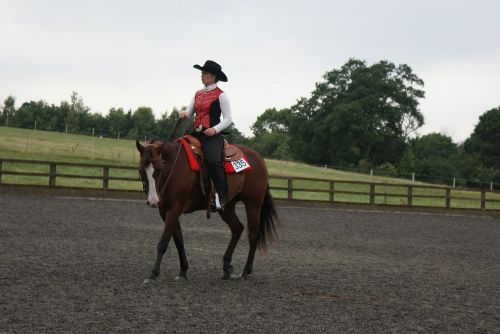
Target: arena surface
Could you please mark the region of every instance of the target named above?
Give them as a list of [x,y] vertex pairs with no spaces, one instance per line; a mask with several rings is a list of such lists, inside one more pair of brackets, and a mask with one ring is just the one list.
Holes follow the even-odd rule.
[[[249,280],[224,281],[220,279],[222,272],[222,255],[229,240],[229,228],[217,217],[207,221],[202,212],[184,216],[182,222],[190,269],[188,281],[177,282],[173,279],[178,270],[178,260],[175,248],[169,248],[156,286],[143,286],[142,282],[152,267],[162,224],[157,211],[139,202],[0,195],[0,333],[34,332],[209,333],[428,333],[500,333],[500,221],[492,218],[405,213],[364,212],[328,209],[279,208],[282,224],[279,243],[270,247],[268,254],[257,253],[253,274]],[[242,271],[248,248],[245,235],[241,240],[233,260],[236,270]],[[244,220],[243,210],[239,209],[240,217]]]

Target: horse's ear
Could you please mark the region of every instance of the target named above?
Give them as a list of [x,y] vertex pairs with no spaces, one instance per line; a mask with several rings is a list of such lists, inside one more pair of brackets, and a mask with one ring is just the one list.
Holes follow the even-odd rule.
[[143,148],[145,147],[141,145],[138,139],[136,139],[136,145],[137,149],[141,154],[143,153],[145,148]]

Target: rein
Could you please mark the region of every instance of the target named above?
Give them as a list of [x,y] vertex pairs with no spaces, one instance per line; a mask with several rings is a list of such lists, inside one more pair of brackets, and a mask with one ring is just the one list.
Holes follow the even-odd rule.
[[175,137],[175,135],[177,131],[179,126],[184,120],[184,118],[179,118],[175,126],[171,136],[170,135],[169,141],[172,141]]
[[[165,189],[173,174],[175,165],[177,161],[182,147],[182,143],[179,143],[179,147],[177,151],[176,156],[172,165],[172,167],[169,173],[160,193],[160,195],[164,195],[164,193]],[[173,140],[180,124],[181,124],[184,119],[183,118],[179,118],[175,126],[172,134],[169,140],[169,142]],[[165,162],[162,157],[161,159],[162,167],[161,171],[163,176],[166,174],[166,167]],[[139,177],[143,185],[143,190],[146,191],[146,185],[144,180],[139,170]]]
[[[166,181],[163,186],[160,194],[163,195],[166,187],[173,173],[175,165],[178,159],[182,144],[180,144],[175,158],[171,169]],[[179,118],[169,139],[169,142],[173,140],[178,129],[180,125],[184,120],[184,118]],[[165,164],[163,158],[162,161],[162,172],[165,173]]]
[[[163,186],[160,194],[163,195],[166,187],[173,173],[175,165],[178,159],[180,151],[181,151],[182,145],[183,144],[179,143],[179,148],[178,148],[176,156],[173,163],[169,174],[166,181]],[[165,164],[163,158],[162,159],[162,169],[163,175],[165,172],[165,168],[166,170]]]

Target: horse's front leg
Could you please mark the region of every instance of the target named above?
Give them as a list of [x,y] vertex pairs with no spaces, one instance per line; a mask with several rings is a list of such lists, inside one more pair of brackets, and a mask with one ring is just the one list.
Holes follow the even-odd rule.
[[169,212],[166,216],[165,222],[164,229],[163,233],[157,246],[157,256],[155,264],[149,277],[145,279],[144,284],[154,283],[160,272],[160,268],[162,259],[167,249],[170,239],[175,232],[176,228],[179,223],[179,213],[175,212]]
[[178,253],[180,265],[180,270],[179,274],[175,277],[175,280],[187,279],[188,262],[186,257],[184,244],[180,222],[178,220],[177,225],[177,226],[173,235],[174,240]]

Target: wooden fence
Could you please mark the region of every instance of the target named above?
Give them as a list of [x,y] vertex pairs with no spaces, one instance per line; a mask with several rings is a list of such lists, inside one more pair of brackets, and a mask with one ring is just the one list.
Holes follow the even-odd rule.
[[[291,201],[306,201],[322,203],[347,203],[379,205],[394,205],[410,207],[438,207],[446,209],[459,208],[464,208],[464,205],[454,205],[455,202],[464,201],[471,203],[467,209],[491,210],[496,211],[500,210],[500,192],[487,189],[480,189],[458,188],[420,184],[411,184],[328,179],[276,176],[270,175],[270,188],[275,198]],[[39,181],[34,184],[51,188],[78,188],[103,191],[110,190],[117,191],[121,190],[141,192],[138,176],[112,176],[110,171],[125,173],[137,172],[137,166],[125,166],[46,161],[13,159],[0,159],[0,187],[4,184],[33,184],[26,181],[20,182],[5,182],[5,176],[34,177]],[[74,179],[98,181],[103,186],[95,187],[78,185],[58,185],[60,179]],[[89,169],[93,171],[92,175],[85,175],[77,173],[59,172],[64,168]],[[110,181],[130,182],[130,187],[115,188],[110,186]],[[35,172],[30,169],[39,169],[45,165],[46,172]],[[11,164],[16,165],[18,170],[10,170],[5,167]],[[39,166],[26,169],[18,166]],[[396,202],[390,200],[392,197]]]
[[[2,184],[2,175],[30,176],[33,177],[47,177],[47,186],[54,187],[57,185],[56,180],[59,178],[84,179],[91,180],[102,180],[102,189],[106,190],[109,189],[109,180],[122,181],[139,181],[138,177],[110,177],[110,169],[123,170],[137,170],[138,167],[128,166],[118,166],[110,165],[92,164],[48,161],[9,159],[0,159],[0,184]],[[4,163],[9,163],[35,165],[42,165],[49,166],[49,172],[33,172],[13,171],[5,170],[3,167]],[[99,176],[95,175],[69,174],[57,172],[57,166],[76,167],[98,169],[102,169],[102,175]]]

